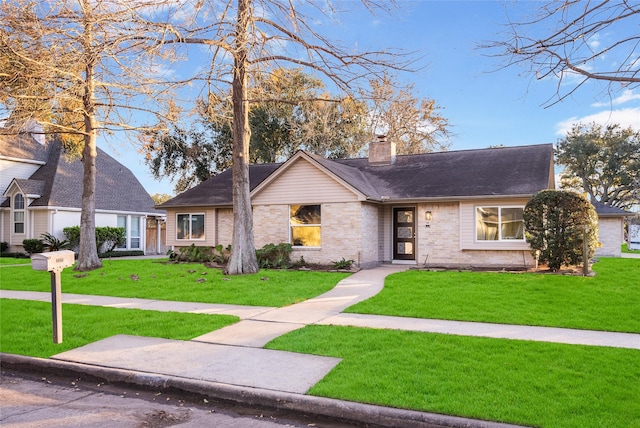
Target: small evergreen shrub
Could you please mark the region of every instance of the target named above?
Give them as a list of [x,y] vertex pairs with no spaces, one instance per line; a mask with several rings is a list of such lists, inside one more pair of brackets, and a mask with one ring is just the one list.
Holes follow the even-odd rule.
[[29,254],[41,253],[45,250],[45,245],[41,240],[37,239],[27,239],[23,240],[23,246],[25,251]]
[[135,256],[143,256],[144,252],[140,250],[130,250],[128,251],[114,251],[103,253],[99,253],[99,258],[114,258],[118,257]]
[[291,244],[287,243],[281,243],[279,244],[267,244],[260,249],[256,250],[257,261],[260,268],[273,268],[288,269],[291,265],[290,257],[292,250]]
[[[105,227],[95,227],[96,245],[99,252],[107,253],[112,251],[116,248],[125,244],[126,242],[126,232],[124,228],[120,227]],[[63,232],[69,244],[69,249],[74,249],[78,247],[80,239],[80,226],[64,227]]]
[[332,261],[333,268],[336,269],[351,269],[352,266],[354,262],[355,261],[351,259],[347,260],[343,257],[341,260],[337,261]]
[[8,248],[8,243],[6,242],[0,242],[0,254],[5,253],[7,252]]
[[177,253],[173,251],[169,250],[168,253],[170,260],[177,262],[202,263],[206,262],[210,262],[214,261],[214,256],[213,251],[211,247],[203,247],[195,246],[195,244],[191,244],[191,246],[187,247],[183,247],[179,248]]

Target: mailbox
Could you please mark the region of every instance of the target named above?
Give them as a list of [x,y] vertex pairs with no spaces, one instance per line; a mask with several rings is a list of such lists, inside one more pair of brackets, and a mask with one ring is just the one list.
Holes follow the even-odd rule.
[[64,268],[72,266],[75,261],[75,255],[73,251],[67,250],[60,251],[56,251],[45,253],[38,253],[31,256],[32,269],[40,271],[50,271],[48,272],[60,271]]

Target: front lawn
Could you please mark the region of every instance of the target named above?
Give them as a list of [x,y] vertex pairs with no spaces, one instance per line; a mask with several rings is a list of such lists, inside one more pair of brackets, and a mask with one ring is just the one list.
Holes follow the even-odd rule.
[[[70,268],[64,269],[61,276],[62,292],[67,293],[142,298],[191,302],[236,304],[244,305],[281,307],[296,303],[319,295],[331,289],[349,274],[329,272],[262,270],[256,274],[248,275],[224,276],[220,269],[207,268],[200,264],[178,264],[152,259],[140,260],[102,260],[103,268],[88,272],[77,272]],[[48,272],[35,271],[29,266],[0,267],[0,288],[10,290],[37,291],[50,291],[50,276]]]
[[239,321],[238,317],[225,315],[196,314],[101,307],[70,304],[62,304],[63,330],[63,343],[54,345],[52,338],[52,319],[51,304],[46,302],[0,299],[0,352],[40,357],[47,357],[118,334],[124,334],[183,340],[188,340]]
[[383,291],[372,298],[348,308],[345,312],[439,319],[558,327],[640,333],[640,259],[603,258],[592,266],[597,275],[593,277],[570,276],[553,274],[464,272],[453,271],[437,272],[413,270],[395,274],[387,277]]
[[551,428],[626,427],[640,427],[640,351],[634,350],[421,333],[331,326],[308,326],[271,341],[267,348],[343,358],[327,376],[310,390],[309,394],[352,401],[488,420]]

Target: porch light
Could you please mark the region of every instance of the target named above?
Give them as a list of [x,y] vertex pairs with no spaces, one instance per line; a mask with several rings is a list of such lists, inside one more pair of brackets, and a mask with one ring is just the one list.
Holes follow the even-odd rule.
[[425,214],[425,221],[429,222],[430,221],[432,220],[432,212],[430,211],[426,211]]

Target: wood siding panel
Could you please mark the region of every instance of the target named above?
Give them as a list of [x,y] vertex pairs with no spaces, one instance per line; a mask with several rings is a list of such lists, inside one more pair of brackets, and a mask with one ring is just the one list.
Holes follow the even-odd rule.
[[273,205],[285,203],[292,204],[311,204],[358,201],[357,195],[309,162],[304,159],[300,159],[265,188],[253,197],[252,205]]

